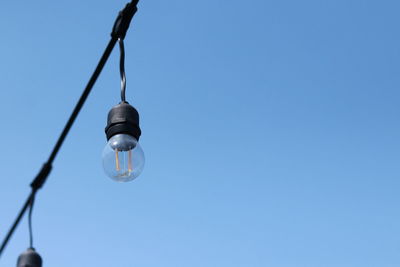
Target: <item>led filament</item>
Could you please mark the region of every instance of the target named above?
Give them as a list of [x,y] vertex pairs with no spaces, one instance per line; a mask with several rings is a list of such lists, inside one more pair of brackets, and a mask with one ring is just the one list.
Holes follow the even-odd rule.
[[128,171],[131,172],[132,172],[132,152],[130,149],[128,152]]
[[[125,151],[119,151],[116,147],[115,152],[115,159],[116,171],[119,172],[121,170],[120,165],[119,152],[123,153],[124,156],[126,156],[124,152]],[[129,173],[133,171],[132,164],[132,150],[128,150],[127,153],[127,168]],[[125,160],[124,161],[125,163]]]

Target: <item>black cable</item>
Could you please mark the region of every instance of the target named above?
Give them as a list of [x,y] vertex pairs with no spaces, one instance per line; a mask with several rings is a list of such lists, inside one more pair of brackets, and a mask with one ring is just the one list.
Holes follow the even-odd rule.
[[120,67],[121,85],[121,102],[126,102],[125,91],[126,93],[126,84],[125,65],[125,52],[123,39],[119,38],[118,40],[120,49]]
[[93,87],[104,66],[115,45],[116,41],[113,37],[109,43],[100,60],[86,87],[74,109],[57,142],[48,160],[50,164],[53,162],[64,140],[73,124],[81,109]]
[[106,49],[103,54],[98,64],[87,85],[74,109],[57,142],[55,146],[52,151],[47,163],[43,165],[43,167],[37,176],[31,184],[32,192],[25,203],[12,226],[8,232],[0,248],[0,257],[3,252],[8,242],[20,221],[29,206],[31,202],[31,198],[35,195],[38,189],[43,185],[47,178],[49,174],[51,169],[51,165],[55,158],[68,133],[80,111],[88,96],[95,83],[103,68],[117,41],[115,38],[111,38]]
[[34,205],[35,198],[35,194],[32,194],[30,202],[29,212],[28,217],[29,235],[29,247],[32,248],[33,248],[33,239],[32,222],[32,213]]
[[26,211],[29,206],[33,192],[29,195],[29,196],[27,200],[25,201],[24,205],[20,211],[12,226],[9,230],[0,247],[0,256],[1,256],[12,235],[19,223]]

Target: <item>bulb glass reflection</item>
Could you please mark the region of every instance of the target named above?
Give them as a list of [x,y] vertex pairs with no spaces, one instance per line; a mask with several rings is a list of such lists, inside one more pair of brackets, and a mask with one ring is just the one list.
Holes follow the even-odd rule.
[[130,135],[126,134],[117,134],[109,139],[103,151],[102,157],[103,165],[104,170],[109,177],[114,180],[120,182],[125,182],[130,181],[134,179],[140,175],[144,167],[145,158],[144,157],[144,153],[141,147],[136,139]]

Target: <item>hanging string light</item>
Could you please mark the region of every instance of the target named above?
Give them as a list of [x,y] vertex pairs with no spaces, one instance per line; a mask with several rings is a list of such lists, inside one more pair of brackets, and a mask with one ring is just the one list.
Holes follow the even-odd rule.
[[103,167],[107,175],[112,179],[119,182],[125,182],[133,180],[140,175],[144,167],[145,160],[143,151],[138,142],[141,132],[139,125],[139,115],[136,109],[127,102],[125,94],[126,90],[125,59],[124,41],[120,38],[119,40],[120,52],[120,65],[121,87],[121,102],[110,110],[107,121],[107,125],[105,130],[108,141],[103,151]]
[[[121,88],[121,102],[112,108],[108,115],[106,134],[108,142],[103,154],[103,165],[106,172],[111,178],[117,181],[128,181],[137,177],[143,169],[144,163],[144,154],[138,142],[141,132],[139,125],[139,114],[125,99],[126,82],[125,71],[125,51],[123,42],[132,19],[137,10],[137,5],[139,0],[132,0],[119,13],[112,30],[111,34],[111,38],[96,68],[76,105],[47,160],[31,184],[31,192],[19,213],[15,221],[9,230],[0,247],[0,256],[2,255],[11,237],[27,210],[29,209],[28,226],[29,224],[29,248],[19,256],[17,263],[17,267],[42,267],[42,259],[33,247],[32,213],[36,195],[39,189],[43,187],[52,169],[52,164],[73,124],[85,102],[117,42],[119,43],[121,55],[120,60]],[[108,150],[112,150],[112,155],[111,160],[109,155]],[[110,163],[114,168],[109,168]]]

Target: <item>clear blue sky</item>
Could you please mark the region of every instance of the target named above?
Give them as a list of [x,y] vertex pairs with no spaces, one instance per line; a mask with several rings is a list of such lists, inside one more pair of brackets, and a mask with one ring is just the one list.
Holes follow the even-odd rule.
[[[54,169],[45,187],[38,196],[34,214],[35,246],[43,257],[45,267],[111,267],[382,267],[400,266],[400,164],[400,74],[399,1],[346,0],[220,1],[148,1],[142,0],[126,41],[127,99],[140,111],[143,134],[140,140],[146,155],[146,167],[139,179],[127,184],[117,184],[104,175],[101,165],[101,153],[106,141],[104,133],[107,112],[119,99],[118,49],[115,50],[54,163]],[[0,117],[1,125],[0,234],[2,239],[29,192],[29,184],[47,157],[109,39],[109,33],[117,13],[126,4],[124,0],[102,1],[21,1],[1,0],[0,5]],[[28,247],[27,222],[25,218],[0,261],[0,267],[14,266],[18,255]]]

